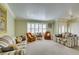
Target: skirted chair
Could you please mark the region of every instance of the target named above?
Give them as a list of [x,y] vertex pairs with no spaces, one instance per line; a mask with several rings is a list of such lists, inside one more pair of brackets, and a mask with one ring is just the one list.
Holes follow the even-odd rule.
[[51,40],[51,34],[48,30],[46,33],[45,31],[44,38],[46,40]]
[[36,40],[36,37],[31,33],[26,33],[27,39],[27,43],[32,42]]

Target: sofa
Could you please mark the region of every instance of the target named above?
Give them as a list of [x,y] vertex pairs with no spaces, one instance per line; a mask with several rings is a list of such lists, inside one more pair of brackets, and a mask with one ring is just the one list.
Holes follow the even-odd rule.
[[26,51],[26,42],[24,41],[17,44],[16,43],[15,39],[12,39],[9,35],[5,35],[1,37],[0,38],[0,55],[24,55]]
[[79,37],[75,34],[67,32],[63,33],[54,35],[56,36],[56,40],[55,41],[66,46],[71,48],[79,46],[78,45],[78,41]]

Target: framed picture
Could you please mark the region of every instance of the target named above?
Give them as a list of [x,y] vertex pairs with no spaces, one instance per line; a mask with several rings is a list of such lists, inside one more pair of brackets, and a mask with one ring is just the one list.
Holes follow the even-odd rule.
[[7,31],[7,10],[3,7],[5,6],[0,5],[0,33],[3,33]]

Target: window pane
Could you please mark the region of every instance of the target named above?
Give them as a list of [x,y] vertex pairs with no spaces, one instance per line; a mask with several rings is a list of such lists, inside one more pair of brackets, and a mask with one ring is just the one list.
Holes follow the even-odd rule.
[[30,28],[30,25],[32,24],[28,23],[27,26],[27,28]]
[[34,24],[31,24],[31,28],[34,28]]
[[59,34],[61,34],[61,27],[59,27]]
[[38,28],[38,24],[36,22],[35,27],[36,28]]
[[34,29],[31,29],[31,32],[34,33]]
[[35,28],[35,33],[38,33],[38,28]]
[[64,29],[65,30],[63,25],[62,28],[62,33],[64,33]]
[[43,28],[46,28],[46,24],[43,24]]
[[39,24],[39,28],[42,28],[42,24]]
[[39,33],[42,33],[42,29],[39,29]]
[[27,28],[27,32],[30,32],[30,28]]
[[46,31],[46,29],[43,29],[43,33],[47,32]]

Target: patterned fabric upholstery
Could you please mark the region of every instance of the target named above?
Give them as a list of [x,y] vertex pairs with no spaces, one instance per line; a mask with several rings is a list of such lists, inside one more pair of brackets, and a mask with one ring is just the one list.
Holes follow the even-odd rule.
[[[2,37],[0,37],[0,55],[23,55],[26,49],[26,48],[19,48],[19,46],[15,42],[10,36],[6,35]],[[1,48],[5,48],[5,47],[13,47],[14,48],[14,50],[10,50],[9,48],[6,49],[3,49],[3,51],[1,50]],[[23,44],[19,44],[22,45],[22,47],[26,47],[25,45],[27,44],[23,42]],[[8,51],[9,49],[10,51]],[[3,51],[5,51],[4,53]],[[24,45],[23,45],[24,44]],[[19,48],[19,49],[18,48]]]
[[9,36],[7,35],[3,35],[5,36],[0,37],[0,46],[2,46],[7,47],[7,46],[15,44],[14,40]]
[[59,33],[57,36],[56,34],[56,42],[60,42],[59,43],[64,45],[68,47],[77,47],[78,45],[78,39],[79,39],[77,35],[67,32],[60,34],[62,35],[61,37]]

